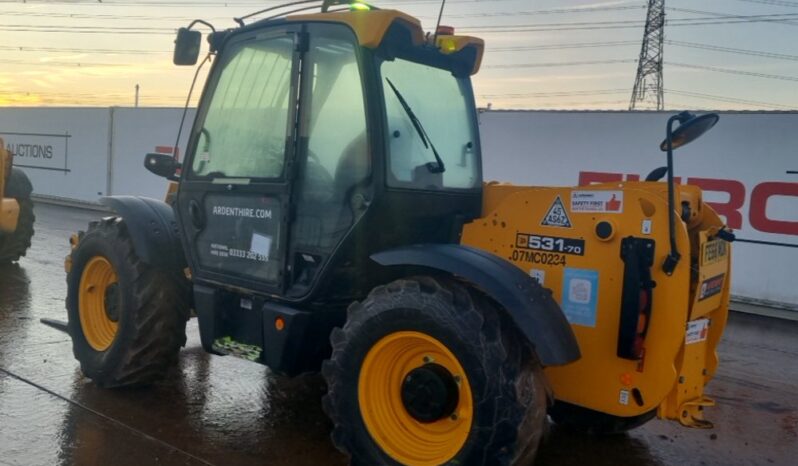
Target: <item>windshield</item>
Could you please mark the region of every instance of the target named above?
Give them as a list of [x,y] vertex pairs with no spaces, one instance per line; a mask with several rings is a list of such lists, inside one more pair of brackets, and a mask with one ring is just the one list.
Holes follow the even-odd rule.
[[[475,120],[469,78],[457,78],[449,71],[397,58],[392,61],[383,61],[381,68],[387,117],[389,145],[388,186],[428,189],[452,188],[457,189],[468,189],[478,187],[481,181]],[[429,169],[436,166],[436,157],[432,145],[427,144],[415,126],[411,114],[404,109],[400,97],[391,87],[398,89],[437,151],[445,167],[445,171],[439,172]]]
[[289,99],[291,84],[292,57],[294,46],[292,38],[282,35],[276,37],[236,44],[227,52],[204,119],[191,169],[193,175],[212,177],[279,178],[283,175],[285,142],[289,121]]

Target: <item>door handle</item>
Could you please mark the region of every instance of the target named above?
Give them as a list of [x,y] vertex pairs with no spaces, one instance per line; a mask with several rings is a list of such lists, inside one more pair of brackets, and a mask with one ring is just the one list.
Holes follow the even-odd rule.
[[196,200],[190,200],[188,206],[188,211],[191,222],[194,227],[198,230],[202,230],[205,225],[205,221],[204,214],[199,204]]

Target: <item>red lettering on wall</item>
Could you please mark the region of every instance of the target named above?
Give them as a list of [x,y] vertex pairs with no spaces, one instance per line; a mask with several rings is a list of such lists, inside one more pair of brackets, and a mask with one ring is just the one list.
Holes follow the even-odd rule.
[[743,217],[740,211],[745,202],[745,187],[741,182],[734,180],[727,180],[700,178],[689,178],[688,183],[697,186],[705,191],[723,192],[729,194],[729,199],[726,203],[712,202],[707,202],[718,214],[725,217],[727,225],[734,229],[738,229],[742,228],[743,222]]
[[749,219],[752,226],[756,229],[763,232],[792,235],[798,235],[798,222],[794,221],[776,220],[768,218],[766,210],[768,199],[774,196],[785,196],[798,197],[798,183],[780,182],[765,182],[756,186],[751,195],[751,202],[749,214]]

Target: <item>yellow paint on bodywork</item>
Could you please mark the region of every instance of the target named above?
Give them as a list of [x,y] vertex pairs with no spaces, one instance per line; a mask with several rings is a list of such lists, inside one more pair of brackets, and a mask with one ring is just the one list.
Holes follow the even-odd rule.
[[395,10],[373,10],[371,11],[349,11],[295,15],[286,17],[286,21],[293,22],[330,22],[344,24],[350,27],[355,33],[361,46],[369,48],[377,48],[382,41],[385,34],[393,23],[399,23],[406,27],[410,33],[413,44],[417,46],[424,43],[424,34],[419,19]]
[[5,192],[5,184],[11,169],[12,158],[10,153],[5,149],[5,144],[2,138],[0,138],[0,198],[2,198]]
[[16,199],[10,198],[0,198],[0,233],[12,233],[16,230],[19,216],[19,204]]
[[[359,11],[343,11],[295,15],[287,16],[285,21],[294,22],[326,22],[344,24],[353,30],[361,46],[373,49],[379,47],[390,27],[395,24],[399,24],[409,32],[412,46],[423,46],[426,40],[420,20],[397,10],[382,10]],[[484,43],[482,39],[468,36],[438,36],[436,41],[441,53],[448,54],[459,52],[467,47],[473,47],[477,56],[471,74],[478,73],[484,49]]]
[[12,233],[16,230],[19,216],[19,204],[14,198],[4,198],[6,183],[11,170],[12,162],[12,156],[5,148],[5,144],[2,138],[0,138],[0,233]]
[[[563,303],[564,268],[597,271],[598,284],[595,326],[572,324],[582,355],[581,359],[565,366],[545,368],[557,399],[612,415],[626,417],[639,415],[656,409],[661,417],[680,420],[687,403],[694,403],[690,416],[699,411],[697,405],[705,403],[703,387],[717,368],[716,347],[726,321],[728,297],[729,267],[728,255],[714,262],[695,277],[711,276],[715,273],[725,273],[724,293],[697,303],[695,278],[691,276],[691,268],[710,235],[723,225],[712,209],[702,203],[700,189],[689,186],[678,187],[675,204],[689,203],[691,215],[686,222],[676,220],[676,243],[683,257],[672,276],[665,275],[660,268],[669,250],[667,192],[665,183],[641,182],[610,183],[574,188],[527,187],[493,183],[485,185],[483,201],[484,216],[465,226],[462,242],[505,258],[528,273],[544,274],[543,285],[552,290],[556,301]],[[624,269],[620,248],[622,240],[629,236],[655,240],[654,263],[651,270],[656,286],[652,292],[652,307],[643,360],[639,362],[618,357],[617,352]],[[521,251],[515,243],[518,233],[585,240],[584,255],[540,252],[533,256]],[[623,193],[623,212],[572,212],[571,206],[572,191],[610,191]],[[706,341],[684,345],[688,321],[698,317],[712,319]],[[565,208],[572,227],[542,225],[543,219],[558,197]],[[595,233],[597,224],[603,221],[613,224],[614,233],[609,239],[602,239]]]

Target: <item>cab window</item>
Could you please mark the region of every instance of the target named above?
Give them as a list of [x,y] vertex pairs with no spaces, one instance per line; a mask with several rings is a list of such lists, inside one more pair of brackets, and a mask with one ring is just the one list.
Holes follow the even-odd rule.
[[217,178],[237,177],[256,178],[282,178],[285,165],[285,150],[291,86],[292,56],[294,48],[293,40],[289,35],[267,39],[252,40],[233,45],[233,49],[227,53],[201,129],[191,168],[194,176]]
[[[481,168],[479,162],[476,121],[469,78],[455,77],[450,71],[399,58],[381,63],[381,78],[387,116],[389,147],[388,186],[422,189],[469,189],[478,187],[481,183]],[[429,139],[426,145],[424,138],[415,127],[411,117],[401,104],[399,92],[417,118]],[[435,173],[436,159],[429,141],[436,148],[445,168],[442,173]]]

